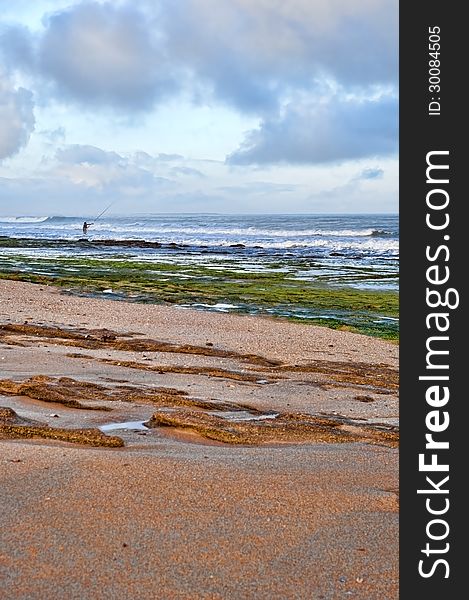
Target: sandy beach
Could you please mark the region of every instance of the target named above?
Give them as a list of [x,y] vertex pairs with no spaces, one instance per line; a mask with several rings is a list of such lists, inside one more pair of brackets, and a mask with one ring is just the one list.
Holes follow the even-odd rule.
[[0,285],[0,464],[1,502],[0,579],[7,598],[149,598],[179,599],[296,598],[398,598],[398,346],[387,341],[349,332],[258,316],[254,317],[69,295],[51,286],[1,280]]

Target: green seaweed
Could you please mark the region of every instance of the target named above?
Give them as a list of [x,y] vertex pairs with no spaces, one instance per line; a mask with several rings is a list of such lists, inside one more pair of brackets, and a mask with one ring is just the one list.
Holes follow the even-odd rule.
[[[354,276],[333,274],[329,266],[321,276],[318,264],[319,276],[313,281],[305,281],[287,270],[266,269],[257,271],[241,271],[239,263],[188,263],[159,256],[151,262],[144,260],[129,260],[122,255],[113,259],[107,255],[90,258],[86,256],[31,257],[23,253],[1,257],[0,278],[5,278],[59,286],[73,292],[95,295],[111,287],[115,298],[123,297],[141,302],[181,304],[186,305],[227,303],[236,306],[238,312],[275,316],[301,322],[354,331],[393,340],[398,338],[398,320],[398,312],[398,292],[375,289],[362,289],[348,285],[362,280],[385,279],[391,275],[361,268]],[[277,267],[281,262],[270,265]]]

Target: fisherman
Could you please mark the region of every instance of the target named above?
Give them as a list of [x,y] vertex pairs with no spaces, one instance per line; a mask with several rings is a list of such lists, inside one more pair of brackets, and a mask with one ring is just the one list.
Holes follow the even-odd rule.
[[87,223],[86,220],[83,224],[83,235],[86,235],[89,227],[95,223]]

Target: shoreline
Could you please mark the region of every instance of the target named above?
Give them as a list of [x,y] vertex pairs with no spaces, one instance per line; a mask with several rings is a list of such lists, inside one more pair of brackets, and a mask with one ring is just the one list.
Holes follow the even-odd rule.
[[[323,314],[317,317],[304,317],[285,307],[272,310],[265,306],[245,305],[239,304],[239,299],[229,301],[238,301],[238,305],[226,304],[227,297],[219,298],[198,297],[196,302],[189,296],[184,296],[185,301],[176,298],[172,291],[168,297],[158,296],[156,290],[141,292],[133,288],[125,289],[125,285],[109,288],[109,284],[101,282],[90,283],[83,279],[79,282],[68,278],[56,278],[30,273],[0,273],[0,280],[14,281],[48,287],[55,287],[70,295],[93,299],[104,299],[121,302],[168,307],[173,307],[195,311],[203,311],[220,314],[226,313],[234,315],[259,317],[285,321],[302,325],[315,327],[319,326],[342,331],[347,331],[399,343],[399,319],[395,317],[379,317],[378,322],[364,312],[360,317],[360,311],[352,311],[353,317],[337,317],[337,309],[323,308]],[[364,294],[356,290],[337,289],[332,293],[321,288],[316,288],[313,293],[318,297],[327,297],[326,303],[336,302],[340,305],[351,300],[364,305],[370,298],[370,293]],[[392,298],[393,304],[398,296],[391,292],[374,293],[374,300],[387,297]]]
[[[0,280],[0,404],[15,427],[46,427],[48,437],[57,429],[74,432],[79,428],[121,440],[124,447],[112,448],[85,446],[55,439],[7,439],[1,435],[2,550],[1,573],[20,596],[58,598],[77,590],[80,597],[92,597],[105,587],[113,597],[176,598],[217,598],[253,595],[260,598],[320,596],[337,597],[351,591],[356,598],[397,597],[398,579],[398,398],[398,347],[390,342],[354,333],[272,319],[67,295],[51,286]],[[129,422],[129,429],[111,428]]]
[[281,253],[279,249],[239,243],[224,245],[203,245],[201,240],[197,243],[177,243],[162,239],[60,239],[52,237],[0,237],[0,246],[6,250],[0,260],[0,278],[57,286],[77,294],[130,300],[135,302],[165,304],[237,314],[269,315],[303,323],[353,331],[396,341],[399,335],[398,278],[397,270],[398,258],[381,256],[374,260],[367,251],[352,250],[340,251],[333,243],[330,249],[293,247]]
[[[254,334],[258,332],[264,337],[270,350],[275,349],[273,356],[298,359],[312,347],[315,338],[314,351],[322,357],[330,355],[330,350],[320,351],[323,345],[334,344],[334,356],[338,351],[343,359],[351,358],[357,351],[355,345],[366,346],[365,352],[373,355],[380,351],[382,360],[387,360],[389,353],[393,366],[398,364],[398,347],[388,341],[354,332],[335,330],[331,328],[277,319],[262,315],[241,315],[229,313],[218,313],[168,305],[135,303],[124,299],[117,300],[71,295],[52,285],[21,282],[8,279],[0,279],[0,319],[18,323],[24,320],[77,327],[106,327],[124,332],[137,328],[147,328],[145,334],[161,337],[162,333],[165,340],[199,343],[206,342],[211,325],[215,323],[230,335],[229,342],[231,349],[239,350],[245,347],[246,341],[253,351],[259,347],[259,341]],[[293,334],[300,335],[305,346],[300,348],[290,340]],[[8,303],[20,301],[13,314],[7,310]],[[183,333],[184,322],[191,321],[191,328]],[[280,334],[282,342],[271,345]],[[286,350],[283,354],[278,354],[280,345]],[[242,340],[237,339],[242,333]],[[129,314],[132,320],[128,321]],[[129,326],[125,327],[126,320]]]

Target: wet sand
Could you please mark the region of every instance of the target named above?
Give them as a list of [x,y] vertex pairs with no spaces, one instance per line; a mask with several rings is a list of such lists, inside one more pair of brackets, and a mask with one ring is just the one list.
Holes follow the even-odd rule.
[[[46,286],[0,280],[0,406],[14,410],[20,427],[29,427],[33,437],[27,440],[0,428],[0,486],[2,495],[0,578],[9,598],[319,598],[398,598],[397,345],[360,335],[275,320],[69,296]],[[127,429],[105,428],[105,435],[121,438],[124,447],[100,447],[41,438],[39,429],[87,430],[127,422],[139,423]]]

